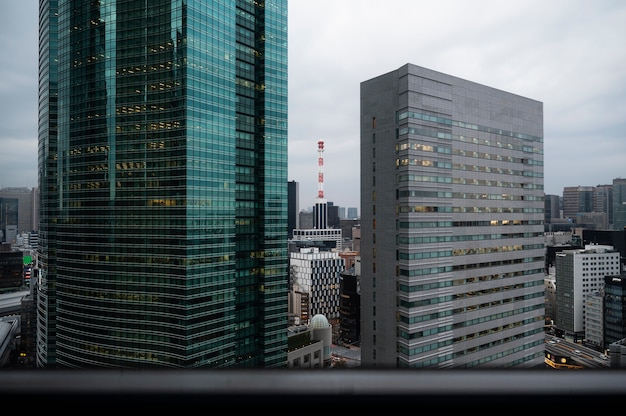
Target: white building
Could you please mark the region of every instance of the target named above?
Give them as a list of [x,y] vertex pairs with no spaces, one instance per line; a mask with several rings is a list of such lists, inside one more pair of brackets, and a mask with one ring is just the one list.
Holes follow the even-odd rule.
[[[316,248],[302,248],[297,252],[290,253],[290,265],[293,283],[293,291],[308,294],[309,308],[308,316],[323,315],[330,320],[339,319],[340,274],[345,268],[345,260],[341,258],[338,252],[322,251]],[[296,314],[301,314],[300,305],[291,304],[289,313]],[[292,305],[295,309],[291,309]]]
[[309,325],[302,325],[294,326],[289,328],[290,349],[288,353],[288,368],[318,368],[329,367],[331,363],[332,327],[324,315],[319,314],[312,317]]
[[315,228],[309,229],[294,229],[293,234],[292,241],[331,241],[336,243],[335,248],[338,250],[342,250],[342,229],[325,228],[321,229]]
[[572,336],[576,340],[585,336],[585,314],[586,298],[590,295],[601,290],[604,285],[604,277],[608,275],[620,275],[620,253],[614,250],[612,246],[596,245],[586,245],[585,249],[571,250],[565,250],[556,254],[555,262],[556,274],[556,315],[555,324],[558,329],[563,330],[566,335]]

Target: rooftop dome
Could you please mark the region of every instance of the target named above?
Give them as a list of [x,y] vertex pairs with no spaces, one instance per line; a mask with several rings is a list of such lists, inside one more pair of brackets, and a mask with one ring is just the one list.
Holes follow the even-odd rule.
[[310,322],[310,327],[316,329],[326,328],[330,326],[329,322],[325,316],[321,314],[316,314],[318,315],[313,316]]

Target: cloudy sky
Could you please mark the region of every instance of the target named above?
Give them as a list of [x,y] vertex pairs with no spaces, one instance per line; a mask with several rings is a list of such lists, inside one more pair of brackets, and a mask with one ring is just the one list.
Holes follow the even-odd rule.
[[[544,155],[545,193],[561,195],[564,186],[611,184],[614,178],[626,177],[626,8],[624,0],[443,0],[433,1],[411,0],[290,0],[289,5],[289,179],[300,183],[300,207],[305,208],[314,204],[318,188],[317,141],[324,140],[324,189],[327,200],[344,207],[359,207],[359,89],[362,82],[410,63],[544,102]],[[37,0],[0,0],[0,187],[37,186]]]

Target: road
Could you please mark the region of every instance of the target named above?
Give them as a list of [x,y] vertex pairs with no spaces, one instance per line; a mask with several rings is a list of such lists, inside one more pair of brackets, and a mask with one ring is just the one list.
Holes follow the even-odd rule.
[[600,352],[565,339],[555,337],[551,335],[546,335],[546,351],[556,355],[567,356],[585,368],[593,368],[597,369],[610,367],[610,360],[602,358],[602,353]]

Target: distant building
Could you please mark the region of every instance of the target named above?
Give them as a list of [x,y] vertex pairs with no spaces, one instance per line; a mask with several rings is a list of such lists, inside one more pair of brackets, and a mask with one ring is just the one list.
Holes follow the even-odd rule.
[[584,326],[585,330],[584,341],[584,345],[599,351],[604,351],[604,336],[603,332],[604,308],[603,290],[600,290],[587,295],[584,302],[585,318]]
[[358,209],[355,207],[348,207],[347,214],[347,218],[350,219],[358,219]]
[[544,219],[546,227],[546,231],[551,231],[551,228],[549,226],[551,223],[553,218],[560,218],[560,197],[557,195],[545,195],[544,204],[544,215],[545,213]]
[[292,238],[293,234],[293,230],[299,228],[300,217],[299,215],[300,211],[299,204],[299,183],[295,181],[289,181],[288,184],[288,238]]
[[360,256],[354,251],[349,253],[340,253],[340,256],[345,259],[346,263],[345,270],[340,273],[340,297],[339,312],[340,316],[339,321],[339,340],[344,343],[351,344],[358,344],[360,341],[360,328],[361,324],[360,309]]
[[580,244],[587,245],[606,245],[614,247],[614,249],[620,253],[620,256],[622,269],[626,269],[626,229],[616,230],[595,230],[583,229],[581,235],[582,239]]
[[604,286],[604,276],[619,274],[620,270],[619,253],[610,246],[589,245],[581,250],[567,250],[556,253],[555,267],[556,287],[556,313],[555,326],[566,335],[578,340],[584,339],[585,331],[585,307],[587,296],[601,290]]
[[610,367],[615,368],[626,369],[626,337],[610,344],[609,347],[609,351]]
[[551,267],[548,274],[544,277],[545,297],[545,316],[546,320],[550,319],[553,323],[556,318],[556,309],[555,305],[556,299],[556,284],[555,271],[554,267]]
[[604,296],[603,333],[604,337],[603,342],[603,348],[613,343],[619,342],[626,338],[626,273],[617,273],[610,275],[604,277]]
[[322,368],[331,366],[332,326],[324,315],[319,314],[312,317],[310,324],[291,326],[288,329],[288,368]]
[[342,236],[345,242],[346,239],[352,240],[353,236],[353,228],[359,225],[361,220],[357,219],[345,219],[340,221],[340,227],[342,231]]
[[613,180],[612,192],[613,194],[613,230],[622,230],[626,229],[626,179],[618,178]]
[[0,244],[0,293],[19,290],[24,284],[24,254],[19,250],[12,248],[10,243],[2,242]]
[[595,204],[594,206],[595,187],[591,186],[573,186],[569,187],[564,187],[563,194],[563,218],[567,218],[575,220],[578,216],[579,213],[585,213],[594,212]]
[[17,239],[18,232],[18,210],[19,202],[17,198],[8,198],[2,197],[0,200],[0,243],[4,243],[15,244]]
[[[345,260],[336,252],[323,252],[316,248],[305,248],[290,254],[290,266],[294,290],[308,294],[309,308],[308,316],[322,314],[332,321],[339,318],[340,274],[345,268]],[[297,303],[290,306],[298,308],[289,312],[297,313],[301,310]]]
[[579,213],[576,221],[578,225],[587,229],[601,230],[605,230],[609,229],[608,216],[607,212],[592,212],[588,213]]
[[38,188],[16,187],[8,187],[0,189],[0,198],[14,198],[18,200],[17,223],[17,233],[28,232],[39,229],[39,195]]
[[319,229],[315,228],[313,229],[294,229],[293,234],[292,241],[296,242],[309,241],[327,241],[332,243],[337,250],[342,250],[343,246],[342,228],[337,229],[333,228]]
[[36,363],[37,314],[37,305],[36,298],[37,294],[36,285],[31,285],[30,293],[23,297],[21,301],[20,315],[21,317],[20,322],[21,326],[20,333],[20,339],[18,351],[19,353],[18,363],[23,366],[28,367],[34,367]]
[[596,189],[595,196],[595,212],[601,213],[605,213],[607,218],[608,225],[612,230],[613,224],[613,184],[608,184],[606,185],[598,185],[594,188]]
[[311,211],[302,211],[298,214],[299,216],[299,225],[298,229],[312,229],[313,227],[313,212]]

